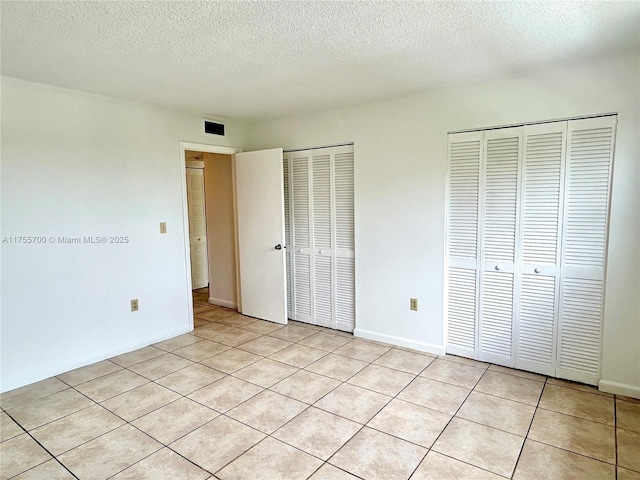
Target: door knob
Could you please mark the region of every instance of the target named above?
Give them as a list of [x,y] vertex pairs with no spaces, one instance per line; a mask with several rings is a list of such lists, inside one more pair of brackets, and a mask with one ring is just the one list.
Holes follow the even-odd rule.
[[501,264],[500,266],[499,264],[495,266],[495,270],[497,271],[501,270]]
[[280,250],[282,249],[282,245],[281,244],[277,244],[275,247],[276,250]]
[[536,273],[540,273],[542,270],[542,268],[538,266],[536,268],[535,266],[534,272]]
[[319,250],[319,254],[323,254],[325,252],[323,250]]

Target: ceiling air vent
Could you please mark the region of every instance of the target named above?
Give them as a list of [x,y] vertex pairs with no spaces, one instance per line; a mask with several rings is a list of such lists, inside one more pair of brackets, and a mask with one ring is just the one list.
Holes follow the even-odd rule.
[[207,121],[204,121],[204,128],[206,133],[215,135],[224,136],[225,136],[225,126],[224,124]]

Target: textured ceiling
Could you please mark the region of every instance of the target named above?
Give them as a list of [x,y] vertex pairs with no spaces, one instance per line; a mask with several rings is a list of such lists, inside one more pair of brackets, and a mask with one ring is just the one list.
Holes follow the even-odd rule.
[[99,2],[1,1],[1,67],[2,75],[177,108],[214,116],[246,118],[305,112],[476,80],[507,73],[533,69],[538,65],[601,55],[611,51],[639,48],[640,2],[605,1],[467,2],[452,1],[408,2],[339,1],[179,2]]

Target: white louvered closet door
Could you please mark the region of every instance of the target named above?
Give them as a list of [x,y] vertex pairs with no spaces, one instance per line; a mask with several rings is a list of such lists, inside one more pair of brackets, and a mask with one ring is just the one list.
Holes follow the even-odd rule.
[[[596,385],[600,377],[600,367],[609,202],[617,116],[608,116],[449,135],[449,160],[446,292],[447,352],[535,372]],[[474,255],[479,241],[478,275],[473,271]]]
[[353,145],[338,147],[329,147],[288,153],[285,162],[285,184],[289,187],[285,191],[285,217],[287,241],[288,275],[290,302],[290,318],[304,322],[352,332],[355,326],[355,270],[354,239],[354,164]]
[[512,366],[514,361],[514,321],[516,317],[514,295],[517,270],[515,263],[516,257],[516,233],[518,222],[518,190],[519,171],[522,148],[522,127],[492,130],[484,132],[483,163],[482,161],[483,178],[481,194],[481,245],[482,271],[480,277],[479,354],[481,360]]
[[335,328],[333,310],[334,301],[332,235],[332,224],[331,179],[332,175],[331,168],[331,149],[319,149],[312,151],[311,161],[313,177],[312,187],[313,247],[313,294],[314,304],[313,315],[315,324],[326,327]]
[[523,151],[521,175],[521,219],[517,242],[522,246],[518,249],[516,263],[520,265],[519,290],[514,301],[518,306],[518,328],[516,332],[516,368],[548,375],[555,375],[555,347],[557,335],[561,233],[562,224],[563,168],[565,153],[567,122],[555,122],[524,127]]
[[454,354],[475,358],[476,353],[478,268],[479,258],[478,238],[480,165],[482,154],[483,132],[449,134],[448,156],[449,158],[447,220],[447,252],[448,266],[445,277],[447,332],[448,341],[447,352]]
[[335,266],[335,323],[334,328],[352,333],[355,327],[355,226],[354,203],[354,150],[352,146],[334,147],[333,151],[334,159],[334,191],[335,205],[334,212],[335,252],[334,256]]
[[294,315],[293,319],[305,322],[312,322],[313,297],[312,293],[312,265],[311,205],[311,196],[310,192],[312,178],[310,158],[307,152],[292,152],[290,165],[291,175],[290,190],[289,194],[292,198],[292,209],[290,213],[291,221],[290,227],[292,239],[291,251],[292,260],[291,267],[294,278],[292,284]]
[[565,182],[564,234],[562,249],[562,264],[560,298],[560,313],[557,376],[591,384],[596,383],[600,376],[600,365],[608,216],[615,135],[617,116],[569,121]]
[[204,168],[186,168],[187,182],[187,193],[189,221],[190,254],[191,264],[192,289],[206,288],[209,284],[206,227],[205,198],[204,172]]

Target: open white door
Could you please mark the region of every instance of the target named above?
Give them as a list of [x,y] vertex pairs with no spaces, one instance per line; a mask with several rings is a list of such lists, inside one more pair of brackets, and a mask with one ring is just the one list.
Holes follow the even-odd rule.
[[234,161],[237,234],[241,314],[283,324],[287,324],[284,240],[284,196],[283,173],[283,151],[281,148],[235,154]]

